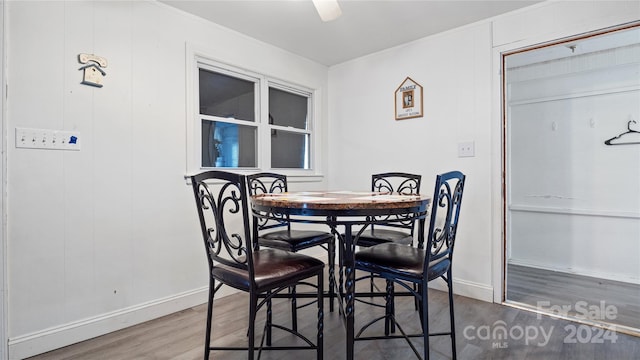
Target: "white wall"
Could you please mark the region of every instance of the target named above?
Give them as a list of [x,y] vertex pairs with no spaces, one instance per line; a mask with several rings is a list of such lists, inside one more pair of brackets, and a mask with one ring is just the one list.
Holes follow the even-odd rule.
[[[457,264],[453,269],[457,292],[481,299],[491,300],[491,223],[490,219],[491,187],[490,125],[491,121],[491,23],[485,22],[423,39],[418,41],[330,68],[329,115],[330,123],[329,166],[330,188],[367,189],[370,185],[370,175],[375,172],[404,171],[423,175],[422,192],[432,194],[436,174],[452,170],[460,170],[467,175],[455,255]],[[424,117],[397,121],[394,115],[394,92],[407,76],[423,86]],[[475,158],[457,158],[457,143],[475,140]]]
[[[207,272],[192,192],[183,178],[187,170],[187,105],[186,52],[187,46],[220,61],[327,93],[327,68],[158,3],[142,1],[95,2],[15,1],[7,2],[7,79],[10,95],[7,101],[8,161],[8,248],[9,316],[8,333],[11,358],[21,358],[198,304],[206,301]],[[16,127],[80,130],[82,147],[79,152],[16,149],[13,136]],[[108,58],[103,89],[80,84],[82,76],[77,58],[79,53],[92,53]],[[326,100],[319,102],[320,130],[326,111]],[[325,187],[321,181],[306,186]]]
[[[423,191],[433,185],[436,173],[457,169],[468,174],[457,240],[454,270],[454,288],[457,293],[487,300],[502,301],[503,218],[502,213],[502,133],[500,70],[501,52],[512,51],[519,48],[620,24],[640,20],[640,2],[613,2],[553,1],[501,16],[491,20],[456,29],[332,67],[329,73],[329,159],[330,187],[360,189],[367,187],[370,173],[391,170],[414,172],[423,175]],[[394,121],[393,93],[407,75],[424,87],[424,118]],[[457,158],[457,142],[475,141],[475,158]]]

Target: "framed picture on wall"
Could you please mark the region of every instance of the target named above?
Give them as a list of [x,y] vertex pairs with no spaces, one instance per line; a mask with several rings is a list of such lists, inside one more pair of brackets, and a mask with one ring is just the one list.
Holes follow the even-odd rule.
[[407,77],[399,87],[395,90],[395,119],[400,120],[414,118],[423,116],[423,87],[408,77]]

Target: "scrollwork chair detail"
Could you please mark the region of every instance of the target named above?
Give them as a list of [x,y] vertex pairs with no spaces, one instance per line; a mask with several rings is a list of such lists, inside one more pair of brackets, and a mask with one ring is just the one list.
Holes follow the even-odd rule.
[[[302,339],[307,345],[291,346],[278,346],[277,349],[311,349],[316,350],[317,359],[323,359],[323,283],[324,263],[312,257],[276,249],[261,249],[251,235],[246,182],[246,176],[222,171],[209,171],[190,177],[196,202],[198,215],[208,263],[209,275],[209,289],[205,341],[205,359],[209,359],[211,350],[244,350],[248,352],[248,359],[253,359],[256,351],[255,326],[257,312],[266,305],[267,319],[258,348],[258,357],[261,349],[270,349],[269,343],[264,347],[265,334],[270,333],[272,328],[284,330]],[[318,286],[317,296],[318,312],[316,340],[315,344],[299,332],[271,322],[271,299],[281,292],[303,281],[312,280],[315,276]],[[223,284],[248,293],[250,299],[249,306],[248,343],[246,347],[217,347],[211,345],[214,297]]]
[[[387,309],[384,315],[363,326],[356,340],[369,340],[383,338],[404,338],[419,358],[429,359],[429,336],[447,335],[451,337],[452,357],[456,358],[455,326],[452,282],[452,260],[465,181],[465,175],[458,171],[451,171],[437,176],[429,221],[429,227],[426,234],[420,229],[417,247],[385,242],[356,252],[356,269],[374,274],[403,287],[413,294],[419,301],[419,311],[423,334],[406,334],[397,322],[393,311]],[[428,315],[428,282],[439,278],[443,279],[448,286],[449,314],[451,327],[449,332],[429,334]],[[360,335],[373,323],[383,319],[391,321],[403,335],[389,335],[374,337],[365,337]],[[422,336],[424,343],[424,349],[422,357],[411,342],[409,337]],[[387,286],[387,306],[392,307],[393,298],[389,295],[392,290],[392,286]],[[412,284],[417,284],[417,291],[413,288]],[[424,229],[424,222],[420,225]]]
[[[372,226],[360,235],[357,245],[361,247],[367,247],[383,243],[391,242],[409,245],[413,244],[414,222],[411,218],[406,220],[399,218],[389,224]],[[398,193],[408,195],[420,194],[421,175],[398,172],[387,172],[389,173],[372,174],[371,191],[378,192]]]

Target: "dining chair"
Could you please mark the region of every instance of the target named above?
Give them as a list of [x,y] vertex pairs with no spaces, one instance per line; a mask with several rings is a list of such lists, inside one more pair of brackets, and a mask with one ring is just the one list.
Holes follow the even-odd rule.
[[[360,234],[357,243],[358,247],[369,247],[383,243],[397,243],[407,245],[412,245],[414,238],[414,220],[410,218],[404,219],[396,215],[390,215],[385,217],[392,222],[382,225],[371,225]],[[419,194],[421,182],[421,175],[399,172],[388,172],[384,173],[373,174],[371,180],[371,192],[394,192],[407,195]],[[375,285],[373,277],[370,276],[370,292],[373,293]]]
[[[392,242],[380,244],[358,251],[355,256],[355,269],[368,272],[385,279],[387,284],[386,309],[385,314],[363,325],[355,340],[370,340],[384,338],[404,338],[418,358],[429,359],[429,336],[450,335],[451,341],[452,357],[456,358],[455,326],[453,297],[452,260],[466,175],[458,171],[452,171],[437,176],[430,214],[428,232],[419,229],[417,246],[408,246]],[[445,280],[448,289],[450,332],[429,334],[428,313],[428,282],[439,278]],[[419,301],[419,310],[422,334],[407,334],[396,320],[392,293],[394,283],[398,284],[414,295]],[[398,328],[401,335],[390,334],[385,326],[385,336],[362,336],[363,332],[373,323],[383,319],[388,320]],[[422,357],[409,338],[417,336],[423,337],[424,347]],[[412,283],[417,285],[416,291]],[[424,227],[423,221],[420,227]]]
[[[263,349],[291,350],[296,349],[315,349],[317,359],[323,359],[323,286],[324,262],[312,257],[278,249],[268,248],[262,249],[252,235],[248,205],[246,179],[244,175],[221,171],[207,171],[190,177],[196,202],[198,215],[208,263],[209,275],[209,291],[206,326],[204,359],[208,359],[212,350],[247,350],[249,359],[253,359],[256,348],[256,318],[258,311],[266,305],[267,314],[263,332],[258,348],[258,358]],[[271,310],[271,300],[279,293],[302,282],[312,281],[315,276],[317,283],[317,339],[315,344],[296,330],[272,323]],[[248,343],[246,347],[211,346],[214,297],[223,284],[247,293],[249,297]],[[286,346],[270,346],[271,328],[283,330],[301,339],[307,344]],[[263,346],[267,335],[267,346]]]
[[[284,215],[276,220],[258,219],[254,221],[254,225],[257,229],[258,234],[257,241],[261,246],[295,252],[314,247],[319,246],[325,249],[328,255],[329,283],[327,294],[329,298],[330,312],[334,310],[335,284],[334,268],[335,262],[335,239],[333,233],[306,229],[292,229],[288,217]],[[250,195],[270,194],[288,192],[287,176],[282,174],[263,172],[246,176]],[[297,309],[310,305],[310,303],[298,305],[296,287],[291,288],[291,306],[292,328],[297,330]]]

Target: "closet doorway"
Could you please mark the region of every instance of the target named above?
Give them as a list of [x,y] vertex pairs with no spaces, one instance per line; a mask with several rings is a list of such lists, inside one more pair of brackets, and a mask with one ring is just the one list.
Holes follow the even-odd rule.
[[592,337],[599,326],[613,326],[615,331],[640,335],[640,25],[622,28],[503,55],[504,137],[504,169],[506,189],[505,220],[505,299],[508,303],[586,323]]

